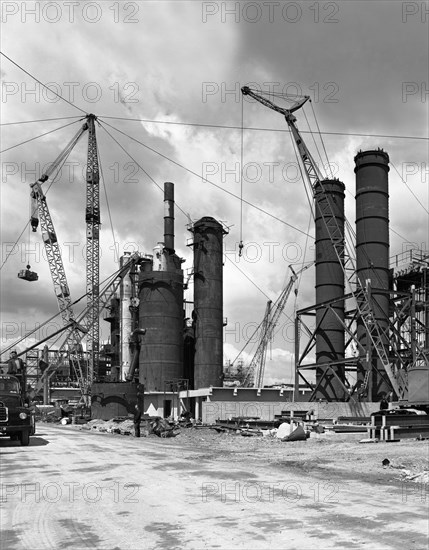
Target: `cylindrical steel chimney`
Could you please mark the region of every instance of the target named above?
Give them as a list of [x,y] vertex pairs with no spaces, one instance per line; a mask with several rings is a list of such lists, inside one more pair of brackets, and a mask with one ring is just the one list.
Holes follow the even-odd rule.
[[169,253],[172,254],[175,252],[174,247],[174,184],[170,182],[165,182],[164,185],[164,244]]
[[[121,279],[120,286],[120,354],[121,380],[125,380],[129,370],[131,361],[129,343],[132,330],[132,315],[130,309],[132,293],[132,283],[128,274]],[[129,260],[130,252],[124,252],[124,254],[120,259],[120,267],[123,267]]]
[[139,327],[146,330],[145,335],[141,337],[141,341],[139,365],[139,382],[145,386],[146,391],[165,391],[167,382],[183,378],[183,328],[184,324],[183,301],[183,272],[181,268],[182,261],[174,252],[174,184],[167,181],[164,185],[164,243],[159,243],[154,249],[153,262],[149,265],[145,265],[139,276]]
[[[315,286],[316,294],[316,361],[319,366],[316,369],[317,398],[332,400],[343,400],[345,396],[344,384],[345,380],[345,367],[341,362],[345,354],[344,324],[344,272],[343,268],[344,258],[344,208],[345,186],[340,180],[325,180],[316,184],[314,191],[316,214],[315,224],[316,280]],[[332,368],[326,368],[330,363]]]
[[[389,324],[389,205],[388,185],[389,157],[382,149],[359,152],[355,157],[356,189],[356,270],[361,286],[370,289],[371,305],[374,318],[378,325],[383,344],[388,350],[389,338],[388,334]],[[358,322],[357,333],[358,339],[367,351],[367,356],[361,358],[358,368],[358,380],[364,381],[367,369],[371,372],[368,381],[367,400],[372,401],[379,401],[384,393],[389,393],[391,388],[386,374],[380,359],[373,349],[364,324],[360,318]]]
[[140,297],[139,318],[139,326],[146,329],[145,335],[141,337],[141,341],[139,365],[139,382],[145,386],[146,391],[165,391],[167,381],[183,378],[183,325],[184,321],[183,308],[183,272],[155,271],[142,271],[139,278]]
[[223,236],[225,232],[221,224],[211,217],[204,217],[195,223],[191,230],[194,235],[194,297],[195,341],[194,382],[195,389],[212,386],[216,387],[223,386]]

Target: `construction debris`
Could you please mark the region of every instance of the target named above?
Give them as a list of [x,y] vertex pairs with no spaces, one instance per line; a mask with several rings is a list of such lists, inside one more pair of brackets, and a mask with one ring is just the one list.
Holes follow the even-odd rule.
[[258,436],[262,436],[262,430],[250,429],[243,429],[245,430],[240,430],[240,434],[243,436],[248,437]]
[[174,437],[178,435],[178,428],[180,431],[180,427],[176,425],[171,426],[169,422],[161,417],[158,417],[150,421],[151,433],[153,433],[159,437],[165,438]]
[[81,426],[82,429],[93,430],[104,433],[115,433],[123,435],[131,435],[133,432],[133,424],[132,420],[127,417],[118,417],[107,421],[98,419],[92,420],[85,424]]
[[427,490],[429,490],[429,471],[425,471],[414,474],[409,470],[405,469],[401,471],[401,476],[399,479],[402,481],[408,481],[416,483],[420,483],[427,487]]
[[291,421],[291,423],[284,422],[279,426],[277,430],[276,437],[279,439],[285,440],[285,438],[295,431],[298,426],[298,425]]
[[309,434],[306,433],[302,425],[298,425],[294,431],[287,436],[282,439],[282,441],[286,441],[290,442],[295,441],[304,441],[308,438]]

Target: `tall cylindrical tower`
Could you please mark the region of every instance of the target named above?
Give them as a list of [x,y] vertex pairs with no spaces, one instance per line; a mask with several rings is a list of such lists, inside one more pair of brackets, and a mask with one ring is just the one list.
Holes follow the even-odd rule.
[[164,185],[164,243],[165,247],[170,254],[174,254],[175,250],[174,249],[174,184],[170,182],[165,182]]
[[195,333],[194,384],[195,388],[214,386],[223,386],[223,236],[225,232],[223,226],[212,217],[204,217],[195,223],[191,230],[194,235],[194,311]]
[[183,378],[183,275],[181,271],[176,273],[164,271],[157,272],[151,271],[141,271],[139,281],[140,291],[139,326],[147,331],[141,339],[139,366],[139,382],[145,386],[145,391],[165,391],[165,381]]
[[173,205],[174,201],[173,184],[168,181],[165,185],[164,202],[165,206],[164,227],[164,235],[165,243],[159,243],[154,249],[153,262],[148,262],[144,264],[139,276],[139,328],[147,330],[145,335],[141,337],[141,342],[139,362],[139,382],[145,386],[145,391],[166,391],[165,382],[183,378],[183,332],[184,324],[183,301],[183,272],[181,268],[182,261],[174,252],[174,218]]
[[120,300],[116,297],[112,297],[110,300],[110,305],[106,307],[106,312],[104,316],[104,320],[110,323],[110,346],[104,346],[102,350],[110,358],[111,368],[111,379],[117,381],[121,380],[120,357]]
[[[345,187],[343,183],[338,180],[325,180],[316,184],[314,191],[316,214],[315,224],[316,276],[316,363],[321,366],[316,368],[317,398],[332,400],[341,400],[345,398],[345,390],[340,381],[345,382],[345,368],[343,362],[345,349],[344,328],[343,324],[344,318],[344,273],[343,269],[344,257],[344,207]],[[326,368],[329,363],[332,368]]]
[[[132,315],[130,309],[132,293],[132,283],[128,274],[121,279],[120,288],[120,354],[121,380],[125,380],[130,368],[130,350],[129,345],[132,328]],[[120,267],[123,267],[125,263],[129,260],[130,252],[124,252],[124,256],[121,256],[120,261]]]
[[[379,328],[384,346],[388,349],[389,339],[388,333],[389,323],[389,201],[388,187],[389,157],[382,149],[359,152],[355,157],[356,189],[356,270],[361,285],[369,290],[373,315]],[[382,394],[390,392],[390,385],[382,364],[378,356],[372,348],[370,339],[362,320],[358,320],[357,332],[358,339],[367,351],[367,357],[362,356],[358,370],[358,380],[364,380],[366,371],[369,370],[367,399],[371,401],[381,400]]]

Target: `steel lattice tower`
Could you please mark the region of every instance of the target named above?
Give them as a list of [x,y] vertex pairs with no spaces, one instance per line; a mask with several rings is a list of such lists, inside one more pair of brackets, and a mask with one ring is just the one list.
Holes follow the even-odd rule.
[[87,341],[88,363],[88,385],[92,383],[98,371],[99,345],[99,239],[100,217],[99,188],[99,168],[95,126],[96,116],[90,113],[87,117],[88,129],[88,148],[86,178],[86,213],[85,217],[86,223],[87,246],[86,251],[86,286],[88,315],[87,319],[88,337]]

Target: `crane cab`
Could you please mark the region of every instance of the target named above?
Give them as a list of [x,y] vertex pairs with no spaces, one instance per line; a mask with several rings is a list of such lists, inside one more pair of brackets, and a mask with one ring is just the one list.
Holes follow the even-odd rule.
[[27,269],[20,270],[18,273],[18,278],[28,281],[37,281],[38,279],[38,274],[35,272],[30,270],[31,265],[26,265]]

